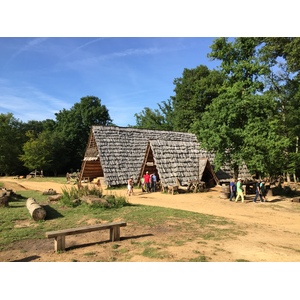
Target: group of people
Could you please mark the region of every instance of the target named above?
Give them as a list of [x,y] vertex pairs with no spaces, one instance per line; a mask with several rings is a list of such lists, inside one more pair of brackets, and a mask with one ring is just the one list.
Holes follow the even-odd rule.
[[[241,197],[241,201],[244,202],[244,193],[242,185],[242,179],[240,178],[238,178],[237,184],[235,179],[233,179],[230,183],[230,201],[233,201],[233,198],[235,198],[235,202],[237,202]],[[259,196],[261,202],[265,202],[266,198],[265,197],[265,182],[264,180],[260,180],[256,182],[255,189],[256,193],[254,199],[253,198],[253,203],[257,203],[256,202]]]
[[[146,193],[155,192],[156,190],[156,188],[157,178],[155,174],[156,173],[149,174],[149,172],[147,170],[146,172],[142,178],[141,177],[141,182],[142,192],[148,192]],[[133,177],[131,177],[128,179],[127,190],[127,195],[129,196],[133,195],[133,190],[134,182]]]
[[146,193],[155,192],[156,190],[156,188],[157,178],[155,174],[156,173],[149,174],[149,173],[147,170],[146,172],[142,178],[141,179],[142,192],[148,192]]

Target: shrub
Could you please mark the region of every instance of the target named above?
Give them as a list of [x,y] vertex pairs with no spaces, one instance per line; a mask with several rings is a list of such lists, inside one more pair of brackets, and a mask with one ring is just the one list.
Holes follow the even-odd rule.
[[78,189],[75,187],[67,188],[63,188],[62,191],[62,198],[60,199],[60,203],[67,206],[72,207],[78,206],[81,202],[81,197],[91,195],[96,196],[104,198],[106,201],[106,203],[93,203],[90,207],[97,208],[120,208],[126,205],[128,205],[128,203],[125,197],[123,196],[108,195],[104,196],[102,194],[102,189],[100,189],[93,187],[91,188],[87,186],[82,187],[84,188]]

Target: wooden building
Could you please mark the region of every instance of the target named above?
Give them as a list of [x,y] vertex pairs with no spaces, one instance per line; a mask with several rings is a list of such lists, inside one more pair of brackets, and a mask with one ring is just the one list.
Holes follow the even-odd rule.
[[[191,178],[207,177],[207,181],[212,179],[216,182],[228,181],[233,175],[233,171],[227,168],[222,169],[214,174],[213,169],[213,163],[214,155],[202,149],[199,144],[195,135],[190,133],[141,129],[129,127],[103,126],[93,126],[91,130],[82,164],[80,175],[80,180],[87,177],[90,182],[96,178],[100,178],[103,185],[110,186],[114,186],[126,184],[129,177],[133,177],[135,184],[139,181],[142,173],[146,171],[153,172],[157,171],[157,175],[166,182],[170,183],[174,183],[175,176],[184,183]],[[245,173],[239,175],[244,178],[250,175],[246,168],[241,171]],[[206,163],[202,163],[202,170],[200,159],[206,159]]]
[[205,181],[209,187],[220,183],[215,173],[203,151],[200,150],[200,146],[198,142],[188,142],[164,140],[150,140],[148,142],[143,163],[138,178],[138,180],[147,172],[156,174],[158,179],[164,187],[165,186],[176,184],[177,178],[182,185],[187,185],[192,181]]

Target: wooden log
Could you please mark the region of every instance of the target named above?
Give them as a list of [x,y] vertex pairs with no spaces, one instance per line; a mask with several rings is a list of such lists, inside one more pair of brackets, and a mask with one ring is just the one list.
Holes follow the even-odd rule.
[[291,202],[298,202],[299,204],[300,200],[300,197],[295,197],[297,198],[293,198],[292,197]]
[[35,221],[44,220],[46,216],[46,212],[44,208],[38,204],[34,198],[28,198],[26,204],[27,209],[28,209],[30,214]]
[[58,195],[49,196],[48,199],[50,201],[57,201],[61,199],[62,197],[62,195],[60,194],[56,194]]

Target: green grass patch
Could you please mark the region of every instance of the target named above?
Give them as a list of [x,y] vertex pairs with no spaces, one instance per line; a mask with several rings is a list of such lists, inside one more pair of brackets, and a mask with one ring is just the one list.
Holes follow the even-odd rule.
[[94,252],[88,252],[83,254],[85,255],[83,256],[93,256],[97,254]]
[[146,247],[142,253],[143,256],[153,259],[164,259],[169,257],[169,254],[165,251],[163,251],[159,249],[152,247]]
[[[34,177],[32,178],[27,178],[26,180],[34,182],[50,182],[62,184],[67,184],[67,182],[66,177]],[[22,180],[21,178],[20,183]]]
[[[10,244],[17,241],[26,240],[45,239],[45,233],[48,231],[77,227],[89,225],[91,219],[96,223],[111,222],[117,219],[122,219],[132,226],[142,228],[143,232],[148,231],[159,232],[168,234],[168,239],[161,248],[167,248],[167,246],[184,246],[186,242],[195,240],[199,243],[204,243],[205,240],[218,240],[228,238],[233,238],[244,233],[237,228],[234,223],[229,221],[224,218],[181,210],[151,206],[139,205],[134,205],[127,203],[126,198],[118,197],[111,195],[103,195],[111,205],[109,208],[88,204],[82,201],[77,205],[66,205],[66,201],[48,202],[48,196],[36,191],[19,191],[12,199],[9,203],[9,207],[4,207],[0,208],[1,212],[0,227],[0,251],[8,248]],[[157,249],[158,247],[150,237],[147,241],[131,240],[131,244],[143,249],[143,255],[153,258],[161,259],[169,255]],[[46,220],[37,222],[32,219],[26,206],[26,202],[29,197],[33,198],[46,209]],[[78,196],[71,187],[66,193],[68,199],[70,200]],[[114,249],[120,252],[117,243]],[[44,178],[38,178],[39,181]]]

